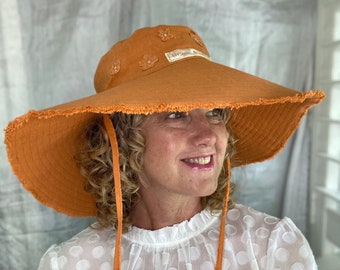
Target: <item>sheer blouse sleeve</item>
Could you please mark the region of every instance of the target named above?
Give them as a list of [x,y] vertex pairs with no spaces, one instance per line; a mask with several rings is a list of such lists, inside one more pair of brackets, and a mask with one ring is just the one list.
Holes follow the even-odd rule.
[[292,221],[288,218],[284,218],[277,224],[275,228],[272,232],[268,240],[268,245],[266,265],[265,269],[269,270],[276,269],[299,270],[313,270],[318,269],[311,249],[305,237]]

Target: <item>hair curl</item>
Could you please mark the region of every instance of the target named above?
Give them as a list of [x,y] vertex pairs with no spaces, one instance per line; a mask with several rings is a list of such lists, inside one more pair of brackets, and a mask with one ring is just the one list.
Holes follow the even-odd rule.
[[[86,180],[85,189],[87,192],[94,195],[96,200],[96,214],[98,222],[101,227],[117,226],[117,219],[114,182],[112,171],[112,153],[109,138],[104,125],[102,116],[99,115],[88,125],[82,134],[76,157],[82,174]],[[138,192],[140,185],[138,174],[143,169],[143,155],[145,147],[145,140],[142,133],[141,125],[146,115],[140,115],[126,114],[117,112],[110,116],[115,128],[118,144],[122,193],[123,205],[123,232],[126,232],[131,225],[129,214],[138,201]],[[224,164],[219,176],[217,190],[209,196],[202,198],[202,202],[203,206],[207,206],[212,212],[223,208],[228,173]],[[228,129],[229,137],[228,146],[225,158],[229,157],[231,159],[234,153],[234,140],[229,129]],[[233,202],[231,197],[228,202],[228,209],[233,208]],[[234,184],[230,183],[230,195],[232,195],[234,190]],[[227,114],[224,110],[223,116],[223,120],[227,122]]]

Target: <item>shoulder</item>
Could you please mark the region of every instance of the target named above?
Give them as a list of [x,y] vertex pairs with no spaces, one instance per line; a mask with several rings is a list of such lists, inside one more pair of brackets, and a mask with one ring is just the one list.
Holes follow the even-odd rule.
[[55,270],[62,269],[76,269],[76,267],[81,267],[78,269],[86,269],[90,266],[98,269],[106,263],[111,265],[115,235],[113,228],[97,229],[93,227],[88,227],[88,228],[79,233],[63,243],[54,245],[49,248],[43,256],[38,269],[51,269]]
[[308,269],[316,269],[315,260],[307,240],[291,219],[287,218],[280,219],[245,206],[238,204],[234,208],[229,211],[227,216],[226,237],[230,241],[230,245],[237,246],[245,250],[250,250],[253,255],[254,259],[260,262],[264,269],[275,269],[289,265],[298,267],[302,265]]
[[246,227],[263,226],[269,228],[273,228],[279,221],[280,223],[280,219],[262,212],[256,210],[250,207],[240,204],[235,204],[234,208],[229,210],[227,216],[228,221],[232,224],[236,224],[241,225]]
[[266,239],[270,238],[272,239],[276,238],[281,237],[281,240],[291,242],[295,239],[305,239],[303,235],[290,218],[284,217],[286,218],[281,219],[253,209],[250,207],[245,206],[240,204],[236,204],[234,208],[228,211],[227,218],[227,227],[238,229],[239,233],[243,233],[247,232],[248,236],[253,236],[257,239]]

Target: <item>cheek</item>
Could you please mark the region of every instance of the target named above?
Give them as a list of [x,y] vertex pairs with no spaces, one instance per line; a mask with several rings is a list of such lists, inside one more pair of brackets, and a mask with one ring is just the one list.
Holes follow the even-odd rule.
[[162,132],[162,130],[149,130],[152,132],[148,132],[145,137],[146,139],[146,143],[144,155],[144,160],[160,163],[164,160],[170,160],[170,157],[175,155],[175,151],[180,147],[177,143],[179,141],[173,136],[166,132]]
[[226,151],[228,144],[229,135],[225,127],[223,127],[225,126],[221,127],[216,131],[217,137],[218,146],[221,150],[222,151]]
[[172,175],[176,170],[174,166],[176,163],[177,158],[175,150],[179,147],[167,139],[169,138],[164,134],[158,134],[157,136],[149,137],[150,143],[146,145],[143,157],[144,163],[142,171],[140,175],[140,179],[145,187],[152,185],[160,181],[156,179],[163,179],[163,181]]

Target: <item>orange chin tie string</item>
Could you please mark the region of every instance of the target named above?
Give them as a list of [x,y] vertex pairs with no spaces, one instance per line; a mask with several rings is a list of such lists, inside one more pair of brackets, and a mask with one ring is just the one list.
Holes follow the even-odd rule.
[[228,208],[229,195],[230,185],[230,176],[231,172],[230,159],[228,156],[226,160],[227,179],[227,183],[225,196],[225,200],[221,218],[220,229],[219,237],[218,250],[217,259],[216,263],[215,270],[222,270],[223,253],[224,249],[225,231],[226,220],[226,216]]
[[122,198],[122,194],[120,178],[120,169],[119,156],[118,145],[115,131],[111,120],[109,115],[103,115],[104,124],[109,137],[110,142],[112,150],[113,173],[115,192],[116,207],[117,215],[117,222],[116,239],[114,257],[114,261],[113,270],[120,270],[121,250],[122,228],[123,213]]

